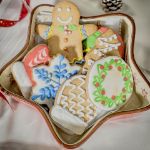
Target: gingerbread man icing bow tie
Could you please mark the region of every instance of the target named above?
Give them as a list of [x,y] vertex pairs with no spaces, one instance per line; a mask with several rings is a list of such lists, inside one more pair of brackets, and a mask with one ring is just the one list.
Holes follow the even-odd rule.
[[69,24],[71,25],[62,25],[58,26],[58,30],[62,32],[65,32],[65,34],[71,34],[73,32],[71,31],[76,31],[77,30],[77,26],[73,24]]

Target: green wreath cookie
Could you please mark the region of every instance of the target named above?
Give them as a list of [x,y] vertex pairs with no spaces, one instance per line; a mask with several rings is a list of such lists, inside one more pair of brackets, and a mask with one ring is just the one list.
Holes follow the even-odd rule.
[[88,79],[87,92],[91,100],[96,106],[106,110],[110,110],[115,109],[124,104],[130,97],[133,91],[133,80],[132,73],[129,67],[125,62],[124,60],[120,58],[115,56],[111,56],[100,60],[95,63],[91,69],[88,74]]

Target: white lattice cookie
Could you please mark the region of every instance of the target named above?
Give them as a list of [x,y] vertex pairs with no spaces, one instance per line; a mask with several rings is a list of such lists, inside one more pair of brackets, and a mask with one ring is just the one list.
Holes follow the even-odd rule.
[[67,1],[63,0],[55,5],[55,6],[52,13],[52,25],[50,26],[39,24],[37,27],[37,33],[43,38],[47,40],[48,40],[48,46],[52,53],[52,55],[55,55],[59,53],[63,54],[64,56],[68,58],[70,62],[74,62],[76,60],[81,60],[83,57],[83,51],[82,44],[82,40],[86,38],[97,30],[97,26],[93,24],[88,24],[80,25],[79,22],[80,17],[80,13],[76,5],[69,1]]
[[123,57],[124,55],[124,44],[121,36],[115,32],[111,29],[106,27],[101,27],[101,28],[87,38],[84,42],[84,46],[86,49],[85,51],[87,52],[92,51],[90,50],[97,48],[95,49],[100,49],[102,53],[103,52],[105,54],[113,56],[118,56]]
[[86,76],[82,75],[76,75],[64,82],[64,83],[59,90],[57,94],[54,107],[53,107],[51,112],[51,116],[55,123],[64,130],[68,129],[70,134],[70,132],[81,135],[85,130],[94,120],[97,115],[97,110],[96,106],[92,103],[91,102],[87,97],[85,89],[85,80]]
[[117,110],[129,100],[132,94],[133,90],[133,80],[132,73],[130,67],[126,64],[124,60],[119,57],[115,56],[110,56],[105,58],[104,58],[95,62],[93,66],[91,68],[87,75],[87,80],[86,78],[87,85],[86,92],[90,99],[99,109],[104,111],[104,113],[106,113],[113,110]]
[[101,51],[100,49],[96,49],[92,50],[85,55],[85,63],[82,68],[82,74],[85,74],[83,75],[87,74],[88,71],[95,62],[96,61],[104,57],[105,56]]
[[62,55],[59,54],[52,59],[51,62],[49,66],[43,65],[36,67],[32,68],[32,79],[35,83],[35,85],[32,89],[32,93],[31,100],[35,101],[41,104],[49,104],[52,99],[54,100],[57,92],[59,88],[63,82],[79,72],[81,68],[77,65],[73,65],[73,66],[70,65],[68,60]]

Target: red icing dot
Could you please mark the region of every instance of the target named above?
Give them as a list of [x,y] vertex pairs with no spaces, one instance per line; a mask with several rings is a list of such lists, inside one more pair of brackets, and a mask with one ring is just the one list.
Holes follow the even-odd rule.
[[105,77],[104,73],[101,77],[104,79]]
[[118,70],[121,71],[122,69],[122,67],[120,66],[118,66]]
[[124,81],[127,81],[129,79],[126,77],[124,77]]
[[102,65],[100,65],[100,69],[104,69],[104,66]]
[[126,89],[124,88],[123,87],[122,92],[126,92]]
[[113,100],[117,97],[113,95],[111,98],[112,98]]
[[118,59],[113,60],[116,62],[118,62]]
[[103,95],[105,95],[105,90],[102,90],[101,93]]
[[127,69],[129,69],[127,65],[126,68]]
[[111,70],[113,68],[110,64],[109,69]]
[[97,87],[99,87],[99,83],[98,82],[94,85]]
[[121,96],[124,98],[122,99],[126,99],[126,96],[125,95]]
[[105,101],[101,101],[101,104],[104,105],[106,104]]

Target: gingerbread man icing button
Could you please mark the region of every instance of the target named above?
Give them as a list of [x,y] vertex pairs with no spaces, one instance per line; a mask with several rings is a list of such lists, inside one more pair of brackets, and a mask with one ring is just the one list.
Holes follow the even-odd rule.
[[76,60],[80,60],[83,58],[83,54],[82,41],[97,30],[97,26],[93,24],[88,24],[80,25],[79,22],[80,17],[80,13],[76,5],[69,1],[62,1],[58,3],[57,3],[53,10],[52,17],[52,25],[50,26],[40,24],[38,25],[36,30],[39,35],[43,38],[47,40],[48,40],[48,46],[52,51],[52,55],[56,55],[58,53],[62,53],[66,57],[68,58],[70,62],[74,62]]

